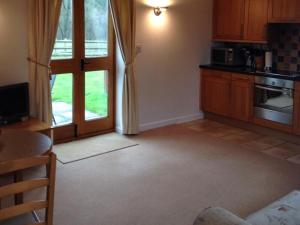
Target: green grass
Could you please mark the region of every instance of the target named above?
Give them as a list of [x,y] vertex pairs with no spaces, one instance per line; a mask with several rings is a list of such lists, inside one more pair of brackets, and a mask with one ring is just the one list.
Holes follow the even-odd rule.
[[[86,81],[85,88],[85,108],[86,110],[97,114],[101,116],[107,116],[108,114],[107,110],[108,106],[108,98],[105,87],[105,73],[101,71],[102,72],[87,72],[85,78],[85,83]],[[52,90],[52,102],[64,102],[72,105],[73,99],[73,79],[72,74],[61,74],[56,76],[55,84]]]

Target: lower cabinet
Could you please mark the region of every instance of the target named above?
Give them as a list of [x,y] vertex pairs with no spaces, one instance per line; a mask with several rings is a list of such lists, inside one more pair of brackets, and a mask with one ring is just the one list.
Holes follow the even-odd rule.
[[294,105],[294,133],[298,135],[300,135],[300,82],[297,82],[295,88]]
[[250,121],[252,117],[253,113],[253,86],[252,77],[245,75],[232,74],[231,91],[231,105],[230,103],[231,111],[231,116],[236,119],[244,121]]
[[253,84],[252,77],[250,76],[239,74],[233,74],[226,72],[211,70],[207,70],[203,69],[201,75],[202,73],[201,86],[201,96],[202,108],[204,111],[230,117],[240,120],[245,121],[250,121],[252,117],[253,107]]
[[[254,77],[249,75],[218,71],[219,70],[202,69],[201,74],[201,105],[203,111],[213,113],[219,115],[228,117],[247,122],[252,122],[254,115],[253,117]],[[300,135],[300,81],[295,83],[294,106],[294,114],[293,133],[299,135]],[[270,125],[265,124],[269,122],[259,125],[270,127]],[[275,128],[281,130],[286,131],[281,128]],[[271,128],[274,128],[272,125]]]
[[203,70],[202,75],[202,106],[203,110],[209,112],[225,116],[230,116],[230,102],[231,88],[230,90],[231,82],[231,73],[221,72],[217,71]]

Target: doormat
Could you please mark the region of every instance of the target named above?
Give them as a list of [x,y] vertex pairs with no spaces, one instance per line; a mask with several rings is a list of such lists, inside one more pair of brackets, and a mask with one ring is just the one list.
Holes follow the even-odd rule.
[[64,164],[70,163],[97,156],[117,151],[139,145],[125,136],[120,135],[116,133],[109,133],[111,134],[106,134],[98,136],[80,140],[75,141],[67,143],[56,145],[53,147],[53,151],[57,156],[58,161]]

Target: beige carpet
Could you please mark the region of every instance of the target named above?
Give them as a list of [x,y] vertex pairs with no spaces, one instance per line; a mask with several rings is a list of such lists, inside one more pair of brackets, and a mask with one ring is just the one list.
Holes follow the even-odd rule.
[[93,157],[107,153],[120,150],[138,145],[126,137],[113,132],[109,134],[105,134],[100,136],[94,137],[63,144],[57,145],[54,146],[53,150],[56,154],[59,161],[65,164]]
[[208,206],[221,206],[239,215],[244,217],[293,190],[300,188],[300,166],[235,144],[190,129],[180,125],[175,125],[146,132],[132,139],[140,145],[132,147],[133,151],[120,151],[65,165],[58,165],[56,197],[55,206],[55,225],[191,225],[199,212]]
[[175,125],[146,132],[131,139],[139,145],[131,148],[133,150],[118,151],[68,164],[57,163],[57,177],[55,198],[54,225],[191,225],[199,212],[208,206],[221,206],[243,217],[247,216],[293,190],[300,188],[300,166],[285,160],[276,158],[250,148],[233,143],[216,136],[212,136],[208,133],[196,131],[181,125]]

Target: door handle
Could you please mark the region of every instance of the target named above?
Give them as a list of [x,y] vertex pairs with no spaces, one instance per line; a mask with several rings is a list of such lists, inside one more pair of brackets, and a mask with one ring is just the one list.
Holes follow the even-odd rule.
[[81,59],[80,62],[80,67],[81,71],[84,71],[85,69],[85,65],[89,64],[90,63],[86,60],[84,59]]
[[255,85],[255,87],[259,89],[272,91],[284,94],[292,97],[294,92],[293,91],[292,89],[282,88],[280,89],[269,87],[259,85]]
[[263,86],[259,85],[255,85],[255,87],[263,90],[267,90],[281,93],[284,93],[284,90],[283,89],[279,89]]

